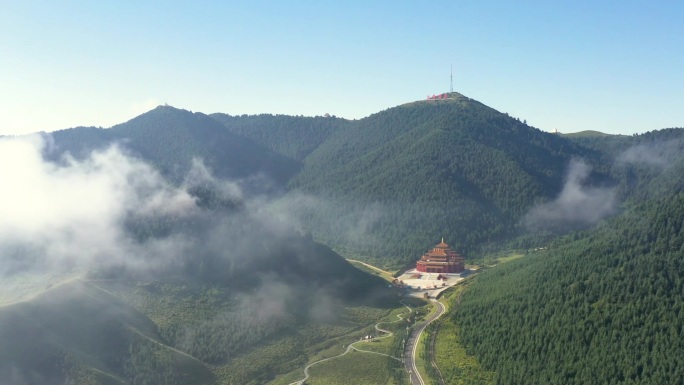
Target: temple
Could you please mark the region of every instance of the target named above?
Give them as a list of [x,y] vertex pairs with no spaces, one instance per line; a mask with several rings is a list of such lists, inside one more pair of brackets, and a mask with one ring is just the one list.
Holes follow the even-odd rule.
[[450,248],[443,240],[431,250],[424,254],[416,264],[416,270],[420,272],[433,273],[459,273],[464,271],[464,258]]

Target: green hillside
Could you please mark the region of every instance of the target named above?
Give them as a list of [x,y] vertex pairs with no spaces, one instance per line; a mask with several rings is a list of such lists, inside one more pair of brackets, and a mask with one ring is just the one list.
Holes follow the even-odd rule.
[[225,126],[230,132],[250,139],[274,151],[299,161],[303,161],[307,156],[326,140],[336,130],[349,123],[347,120],[333,117],[301,117],[282,115],[274,115],[268,114],[235,116],[219,113],[209,115]]
[[605,223],[595,230],[572,235],[556,242],[547,251],[535,253],[482,274],[463,296],[454,319],[459,326],[461,339],[469,352],[477,357],[485,368],[496,372],[495,384],[622,384],[645,383],[659,384],[679,382],[684,374],[684,348],[681,343],[681,333],[684,326],[682,293],[684,289],[684,195],[680,186],[667,197],[633,206],[623,215]]
[[683,325],[681,315],[684,268],[680,265],[684,255],[684,194],[684,129],[664,129],[630,137],[613,137],[573,139],[587,147],[601,150],[607,170],[620,183],[615,187],[625,201],[625,213],[599,224],[597,228],[556,240],[545,250],[532,252],[519,260],[493,268],[476,278],[464,295],[451,321],[457,326],[460,342],[486,369],[495,373],[494,384],[586,384],[677,383],[682,376],[680,358],[683,354],[680,335]]
[[600,137],[576,137],[571,139],[573,142],[601,153],[601,159],[595,167],[609,173],[618,184],[617,191],[623,200],[641,201],[678,191],[674,186],[681,184],[682,177],[677,171],[677,164],[684,159],[684,128],[667,128],[638,135],[628,136],[616,135]]
[[[449,100],[415,102],[386,110],[338,129],[304,160],[304,168],[290,183],[291,195],[302,193],[314,195],[323,202],[312,211],[310,218],[314,234],[326,243],[363,256],[381,257],[384,263],[395,264],[415,258],[417,253],[442,236],[453,241],[458,249],[467,253],[476,252],[482,244],[493,242],[515,235],[517,223],[536,201],[551,198],[559,192],[570,158],[581,157],[592,163],[597,162],[601,154],[556,135],[545,133],[462,95],[454,93]],[[611,179],[606,174],[596,174],[592,178],[605,181]],[[364,222],[364,215],[373,217]]]
[[[130,211],[117,220],[122,236],[142,252],[130,263],[124,258],[101,259],[76,281],[51,288],[34,299],[0,308],[0,377],[12,384],[264,384],[285,373],[291,376],[313,357],[348,343],[400,305],[384,281],[355,269],[334,251],[394,268],[409,264],[441,237],[468,257],[480,257],[508,246],[526,250],[549,244],[549,248],[485,272],[468,287],[447,329],[459,331],[458,340],[484,380],[511,384],[672,383],[681,378],[682,260],[684,253],[684,129],[671,128],[633,136],[578,135],[570,137],[545,133],[456,92],[447,99],[407,103],[358,120],[316,117],[206,115],[163,106],[109,129],[81,127],[55,132],[44,153],[54,162],[70,162],[62,156],[67,153],[80,160],[113,144],[158,168],[174,185],[183,187],[197,205],[188,216]],[[22,270],[43,260],[39,250],[11,246],[9,260]],[[217,178],[183,183],[195,159],[201,159]],[[563,222],[578,212],[597,209],[603,210],[589,221]],[[557,223],[528,227],[532,215],[553,215]],[[239,180],[241,193],[230,193],[221,183]],[[164,242],[171,240],[183,245],[182,254]],[[458,369],[449,369],[450,378],[458,378]]]
[[570,138],[590,138],[601,137],[610,136],[610,134],[607,134],[602,132],[591,130],[583,130],[585,131],[581,131],[573,133],[561,133],[562,136]]
[[588,165],[591,174],[583,182],[585,188],[615,189],[617,204],[653,193],[653,180],[659,178],[665,183],[673,183],[673,178],[661,177],[660,168],[650,162],[668,162],[676,159],[682,147],[683,129],[662,130],[637,136],[603,135],[585,132],[580,135],[556,135],[543,132],[458,93],[452,93],[447,100],[418,101],[391,108],[357,121],[346,121],[330,118],[307,118],[263,115],[235,117],[219,114],[212,115],[232,132],[246,136],[274,150],[303,161],[303,169],[289,181],[289,191],[280,204],[292,212],[316,238],[345,254],[395,268],[412,259],[433,242],[443,236],[468,255],[476,256],[512,241],[518,247],[527,247],[546,242],[553,233],[542,236],[530,234],[521,222],[533,206],[555,199],[563,188],[571,161],[580,160]]
[[[339,339],[356,339],[356,334],[400,305],[384,280],[359,270],[328,248],[299,233],[291,225],[251,211],[241,202],[227,201],[207,183],[200,190],[190,189],[198,199],[198,207],[190,217],[129,213],[124,230],[140,247],[141,255],[99,260],[97,264],[77,267],[89,270],[72,282],[50,287],[40,296],[0,308],[0,376],[10,385],[39,384],[129,384],[264,384],[280,374],[300,369],[310,356],[328,348]],[[180,239],[184,241],[184,253],[168,249],[156,259],[147,255],[153,245]],[[26,261],[19,269],[43,269],[41,255],[23,256]]]
[[[315,238],[344,254],[396,268],[413,259],[429,245],[443,236],[468,256],[479,256],[511,241],[519,248],[546,242],[552,234],[528,234],[523,224],[525,215],[539,203],[552,201],[562,191],[571,161],[580,160],[588,165],[591,174],[582,182],[586,188],[616,188],[617,203],[649,193],[651,180],[658,177],[660,171],[641,161],[624,163],[619,156],[636,146],[654,146],[663,141],[671,144],[663,147],[673,154],[681,143],[682,129],[670,129],[638,136],[600,135],[561,136],[543,132],[458,93],[451,93],[449,99],[412,102],[352,121],[330,117],[298,117],[278,115],[232,116],[224,114],[207,115],[161,106],[128,122],[107,129],[79,128],[53,133],[58,153],[67,150],[76,155],[116,142],[133,153],[154,164],[166,175],[181,181],[194,158],[201,158],[219,178],[241,178],[257,191],[273,191],[284,185],[289,192],[276,204],[276,210],[313,234]],[[260,174],[267,178],[248,178]],[[560,226],[553,231],[568,231]]]
[[606,155],[602,150],[536,129],[458,93],[451,93],[449,99],[408,103],[355,121],[320,117],[311,118],[276,115],[238,116],[215,114],[209,116],[162,106],[111,129],[79,128],[53,133],[58,153],[67,150],[76,155],[116,142],[155,165],[166,175],[181,181],[194,158],[201,158],[217,176],[224,178],[244,178],[257,174],[268,177],[250,182],[258,189],[287,185],[289,191],[278,206],[320,241],[347,255],[369,259],[386,266],[399,267],[442,236],[467,255],[478,255],[484,250],[520,234],[519,221],[536,203],[554,198],[561,190],[570,160],[579,158],[596,167],[587,184],[615,184],[610,168],[603,166]]
[[119,145],[157,167],[165,175],[175,180],[182,180],[190,168],[194,158],[202,160],[216,176],[223,178],[245,178],[262,173],[272,181],[281,186],[299,170],[300,164],[291,158],[281,155],[244,137],[228,132],[223,126],[207,115],[182,110],[167,106],[159,106],[151,111],[108,129],[86,128],[77,128],[59,131],[52,133],[56,150],[52,157],[57,157],[67,151],[78,158],[88,154],[94,149],[101,149],[114,143]]
[[34,384],[59,385],[67,383],[90,384],[120,384],[155,383],[178,384],[182,383],[209,384],[214,382],[214,376],[204,364],[163,345],[156,326],[143,314],[114,296],[86,283],[78,281],[60,286],[48,291],[34,300],[0,308],[0,377],[12,384]]
[[12,385],[27,384],[129,384],[263,384],[278,375],[301,368],[309,356],[329,347],[336,339],[355,334],[400,305],[386,289],[385,281],[357,270],[327,248],[303,239],[280,240],[262,243],[265,248],[280,252],[253,250],[255,263],[241,266],[221,266],[219,258],[203,256],[204,263],[211,263],[213,273],[166,272],[143,279],[136,273],[102,277],[97,271],[80,280],[58,286],[31,300],[0,308],[0,376]]

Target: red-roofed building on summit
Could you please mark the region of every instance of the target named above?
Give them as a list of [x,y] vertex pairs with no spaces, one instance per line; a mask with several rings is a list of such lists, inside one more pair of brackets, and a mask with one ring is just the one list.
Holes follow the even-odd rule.
[[416,264],[416,270],[420,272],[433,273],[459,273],[464,271],[464,258],[456,252],[452,250],[443,240],[431,250],[424,254]]

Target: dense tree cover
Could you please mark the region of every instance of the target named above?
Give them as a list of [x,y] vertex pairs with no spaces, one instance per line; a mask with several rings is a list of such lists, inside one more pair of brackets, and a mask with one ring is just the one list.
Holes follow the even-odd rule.
[[226,114],[218,113],[209,115],[220,122],[231,132],[248,138],[274,151],[299,161],[302,161],[334,132],[342,126],[348,124],[347,120],[331,117],[309,117],[265,114],[255,115],[232,116]]
[[[251,180],[259,193],[287,185],[289,192],[278,202],[318,239],[350,255],[372,256],[393,267],[414,259],[442,235],[460,251],[472,255],[505,240],[521,246],[537,244],[548,235],[521,233],[520,219],[536,204],[552,199],[561,191],[569,160],[580,157],[594,169],[586,184],[614,187],[629,211],[595,231],[577,234],[553,244],[548,254],[533,255],[484,274],[468,294],[453,320],[460,330],[459,338],[487,369],[497,371],[496,383],[667,383],[681,375],[682,361],[662,357],[684,357],[675,343],[681,336],[682,195],[673,195],[684,189],[683,129],[669,129],[632,137],[567,138],[545,133],[454,92],[449,100],[415,102],[383,111],[358,121],[317,117],[203,115],[163,106],[110,129],[77,128],[54,133],[44,152],[56,162],[67,152],[78,158],[115,143],[158,167],[164,174],[180,184],[196,158],[202,159],[218,177]],[[106,288],[125,299],[124,303],[92,284],[58,301],[34,301],[0,309],[0,379],[22,373],[15,382],[100,383],[212,383],[261,383],[302,365],[323,344],[365,326],[387,310],[371,298],[383,284],[356,270],[330,250],[294,230],[291,224],[259,220],[269,212],[250,213],[241,198],[222,195],[213,185],[191,185],[200,213],[183,219],[163,215],[126,217],[126,228],[137,242],[181,234],[196,245],[192,252],[150,273],[112,266],[91,272],[90,278],[123,284]],[[189,353],[195,358],[182,359],[170,347]]]
[[196,198],[197,208],[192,215],[180,217],[162,213],[154,215],[130,213],[125,222],[127,231],[142,244],[157,239],[167,239],[173,236],[184,236],[187,244],[192,245],[192,252],[172,257],[162,261],[149,261],[155,265],[154,271],[142,271],[115,264],[104,265],[91,271],[90,277],[112,279],[162,279],[166,277],[182,277],[209,284],[238,289],[242,291],[255,288],[276,280],[288,283],[288,287],[316,287],[335,298],[351,300],[364,297],[385,285],[382,279],[359,271],[329,248],[313,240],[310,235],[302,234],[290,224],[246,208],[242,200],[229,194],[224,194],[213,184],[189,187],[188,192]]
[[129,353],[124,359],[124,372],[126,377],[132,385],[142,385],[163,384],[176,385],[180,384],[179,374],[171,352],[167,349],[162,348],[154,342],[138,335],[131,334],[129,344]]
[[[194,240],[193,251],[166,261],[147,261],[154,269],[149,271],[124,265],[105,265],[90,272],[85,284],[64,285],[33,301],[0,309],[0,338],[5,342],[0,349],[0,374],[36,372],[29,383],[41,383],[43,378],[54,378],[57,383],[69,382],[106,384],[115,376],[130,384],[217,383],[207,365],[219,372],[250,352],[274,350],[273,346],[282,346],[274,359],[264,361],[258,369],[243,365],[231,375],[221,375],[221,383],[233,384],[262,383],[280,372],[296,369],[313,346],[364,327],[399,304],[391,298],[384,280],[358,270],[328,248],[274,220],[261,220],[246,212],[243,206],[224,199],[208,186],[199,192],[201,199],[195,218],[146,217],[127,226],[140,243],[177,234]],[[362,306],[368,306],[370,315],[356,314]],[[98,378],[97,373],[107,373],[110,380]],[[70,359],[60,360],[65,351]]]
[[455,385],[492,385],[494,373],[484,370],[476,358],[468,354],[461,342],[459,326],[453,321],[453,314],[460,304],[461,295],[468,287],[473,280],[468,280],[447,291],[441,301],[447,301],[449,310],[447,314],[431,325],[426,330],[434,339],[434,360],[439,372],[429,365],[426,369],[433,382],[439,381],[440,375],[446,384]]
[[571,140],[585,147],[594,149],[601,153],[601,160],[594,167],[612,175],[617,184],[616,188],[621,199],[637,201],[667,195],[673,191],[678,191],[676,187],[682,183],[682,177],[675,166],[683,159],[684,151],[684,128],[667,128],[638,135],[628,136],[617,135],[613,136],[591,137],[572,137]]
[[[0,375],[4,383],[13,385],[34,384],[118,384],[112,377],[132,384],[159,383],[156,379],[167,374],[153,373],[158,366],[168,361],[169,352],[154,340],[161,341],[156,325],[138,311],[109,294],[89,284],[75,282],[59,286],[32,301],[3,307],[0,311]],[[201,385],[212,377],[210,372],[198,362],[175,362],[173,375],[191,379]],[[140,339],[147,335],[145,342]]]
[[679,160],[684,146],[683,129],[667,129],[634,136],[582,135],[569,137],[545,133],[455,92],[450,100],[416,102],[389,109],[360,120],[338,123],[328,120],[316,129],[316,119],[265,115],[245,117],[214,116],[231,130],[304,162],[304,168],[291,181],[289,198],[296,202],[302,194],[314,196],[314,204],[298,206],[299,213],[317,238],[347,254],[374,259],[378,263],[396,267],[413,259],[432,242],[442,236],[452,240],[462,252],[476,255],[505,244],[526,247],[546,242],[557,233],[529,234],[520,224],[521,218],[537,203],[553,199],[561,191],[570,159],[580,159],[593,169],[585,185],[614,188],[619,202],[642,199],[677,184],[681,177],[673,170],[662,173],[662,166]]
[[199,283],[195,285],[164,282],[139,283],[133,286],[110,282],[102,282],[101,284],[133,305],[157,324],[164,341],[174,347],[192,355],[210,366],[217,376],[217,384],[262,384],[268,382],[277,374],[299,369],[305,364],[307,357],[338,343],[339,337],[365,329],[374,321],[388,313],[390,308],[362,306],[312,292],[296,291],[279,283],[256,292],[240,293],[231,288],[211,287]]
[[[314,234],[325,242],[361,255],[369,255],[403,261],[414,259],[431,243],[443,236],[454,243],[457,248],[468,253],[477,251],[481,244],[495,241],[513,235],[518,221],[538,200],[551,198],[560,191],[568,162],[574,157],[582,157],[591,162],[600,160],[600,154],[561,137],[543,132],[459,94],[453,94],[453,99],[442,101],[423,101],[392,108],[338,129],[304,160],[304,168],[291,182],[292,195],[302,193],[315,195],[322,203],[314,207],[309,218]],[[611,180],[605,173],[594,173],[594,181]],[[360,226],[363,234],[356,234]]]
[[684,193],[676,192],[668,197],[630,207],[626,213],[601,225],[598,229],[574,234],[556,242],[545,252],[540,252],[483,273],[463,296],[453,320],[459,325],[461,339],[470,353],[476,355],[485,368],[496,372],[495,382],[503,384],[653,384],[678,383],[684,376],[684,346],[681,342],[684,323]]
[[[503,241],[524,247],[545,241],[556,234],[530,235],[521,224],[521,218],[536,204],[554,199],[562,189],[570,161],[579,158],[593,169],[585,184],[590,186],[615,187],[618,200],[641,199],[659,188],[650,182],[662,174],[659,165],[677,158],[682,148],[682,129],[668,129],[636,136],[611,136],[583,135],[570,137],[545,133],[456,92],[447,100],[419,101],[388,109],[363,119],[351,121],[332,117],[300,117],[277,115],[232,116],[224,114],[204,115],[162,106],[111,129],[81,128],[54,133],[57,155],[66,149],[77,155],[116,141],[179,180],[183,178],[193,158],[202,158],[219,177],[246,178],[260,191],[289,182],[283,204],[317,239],[350,256],[373,259],[378,263],[396,268],[416,258],[425,248],[443,236],[463,253],[476,256],[500,246]],[[671,177],[661,177],[665,189],[674,183]],[[255,173],[268,178],[247,178]]]
[[220,178],[246,178],[261,174],[267,176],[270,184],[282,185],[300,168],[299,162],[275,152],[246,138],[227,131],[223,125],[206,115],[177,109],[167,106],[160,106],[131,120],[108,129],[88,128],[75,128],[51,133],[54,143],[48,150],[53,158],[58,159],[67,151],[78,158],[87,155],[94,149],[100,149],[115,143],[156,166],[166,176],[178,182],[184,179],[192,165],[193,159],[199,159]]

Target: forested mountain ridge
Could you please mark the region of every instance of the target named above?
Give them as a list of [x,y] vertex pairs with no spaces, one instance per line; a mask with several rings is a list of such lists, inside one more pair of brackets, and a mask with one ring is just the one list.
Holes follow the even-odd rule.
[[449,99],[417,101],[394,107],[358,120],[348,120],[331,117],[301,117],[278,115],[232,116],[224,114],[205,115],[162,106],[111,129],[81,128],[60,131],[53,134],[57,149],[68,150],[75,154],[115,142],[154,164],[166,174],[180,181],[194,158],[201,158],[217,176],[227,178],[247,178],[258,173],[267,177],[252,182],[258,189],[273,187],[290,190],[281,203],[306,231],[310,231],[319,240],[348,255],[372,259],[381,264],[398,267],[443,235],[467,255],[476,254],[526,232],[522,222],[529,211],[540,203],[552,201],[563,190],[572,160],[588,165],[589,175],[581,181],[584,187],[615,187],[619,203],[645,189],[661,171],[620,161],[620,154],[650,137],[681,136],[681,130],[632,137],[620,136],[565,137],[544,132],[458,93],[450,93]]
[[22,302],[0,307],[0,379],[11,385],[38,384],[136,385],[149,384],[261,384],[272,380],[275,375],[297,369],[319,346],[336,337],[357,331],[388,311],[384,306],[393,306],[394,301],[383,280],[360,271],[329,249],[281,225],[271,227],[240,212],[232,212],[221,218],[209,218],[202,228],[189,232],[186,226],[177,226],[184,236],[197,238],[192,249],[174,263],[172,255],[164,261],[146,261],[159,265],[151,272],[114,265],[109,269],[95,269],[54,287],[48,286],[42,294]]
[[330,347],[328,341],[357,333],[398,305],[383,280],[356,269],[336,253],[300,232],[293,224],[275,218],[263,207],[270,204],[269,188],[247,189],[243,180],[280,187],[299,163],[242,137],[236,136],[208,116],[163,106],[112,129],[82,128],[62,131],[50,136],[7,139],[0,146],[23,156],[21,176],[13,187],[34,195],[17,199],[6,213],[22,218],[0,221],[0,321],[0,382],[10,385],[45,384],[121,385],[168,384],[264,384],[280,374],[301,368],[309,356]]
[[609,155],[611,172],[621,184],[617,189],[626,187],[632,191],[626,197],[624,213],[600,223],[594,228],[562,237],[551,243],[547,249],[530,253],[520,260],[498,266],[478,276],[463,295],[452,319],[458,325],[460,341],[482,364],[485,369],[495,372],[494,382],[500,384],[651,384],[677,383],[681,380],[684,352],[682,341],[684,303],[681,298],[684,291],[684,135],[683,129],[665,129],[631,137],[603,137],[588,141],[587,146],[604,149],[604,154]]
[[[130,263],[96,265],[80,283],[48,291],[49,296],[73,289],[78,294],[64,304],[70,314],[62,314],[41,299],[0,308],[0,334],[13,342],[0,348],[0,375],[38,367],[29,383],[49,377],[86,384],[213,383],[260,384],[303,365],[310,355],[329,348],[339,336],[353,334],[387,313],[384,305],[374,306],[374,296],[387,298],[386,284],[354,269],[328,246],[396,268],[411,261],[442,236],[468,258],[523,234],[516,244],[524,248],[550,242],[525,226],[531,212],[561,216],[602,208],[590,221],[575,221],[584,228],[624,211],[598,228],[552,242],[548,255],[534,255],[483,274],[463,300],[463,310],[454,319],[466,329],[462,339],[487,368],[511,383],[582,383],[592,372],[608,366],[613,348],[624,369],[601,372],[606,381],[670,380],[681,372],[647,356],[682,355],[678,348],[663,343],[666,335],[675,341],[681,333],[677,322],[682,229],[682,191],[684,187],[684,129],[668,129],[631,137],[616,136],[567,138],[542,131],[454,92],[447,99],[412,102],[355,121],[316,117],[206,115],[162,106],[111,129],[77,128],[51,133],[43,151],[52,162],[48,170],[88,160],[92,151],[118,144],[124,153],[153,164],[171,183],[145,184],[139,197],[178,197],[193,209],[181,215],[157,206],[151,211],[128,209],[112,223],[124,227],[113,239],[128,242],[124,260],[137,250]],[[113,345],[100,357],[97,349],[59,336],[77,335],[81,329],[89,335],[110,334],[93,342]],[[200,158],[210,174],[198,184],[187,183],[186,177]],[[48,336],[25,344],[11,337],[28,335]],[[613,332],[618,313],[628,339]],[[623,352],[636,350],[631,341],[642,343],[638,360]],[[65,321],[55,330],[49,322],[30,322],[30,318]],[[92,318],[104,306],[119,312]],[[75,232],[92,230],[67,226],[67,240]],[[642,324],[652,324],[656,334],[643,333]],[[249,188],[233,193],[236,179]],[[587,364],[581,356],[595,357],[599,365]],[[42,260],[38,253],[25,261],[29,264]],[[141,167],[147,177],[155,178],[153,170]],[[8,249],[20,257],[23,246]],[[647,280],[630,279],[648,273]],[[523,361],[531,357],[545,364]],[[26,349],[15,356],[16,346]]]
[[14,385],[33,384],[54,385],[71,384],[98,385],[140,383],[151,381],[177,385],[179,377],[198,385],[214,383],[214,375],[202,362],[183,355],[163,345],[157,327],[150,319],[130,305],[93,285],[77,281],[72,281],[51,289],[33,300],[0,308],[0,336],[3,342],[0,352],[0,376],[4,383]]
[[[615,191],[614,213],[625,200],[642,198],[653,193],[658,184],[673,184],[680,179],[672,168],[662,169],[664,163],[676,163],[682,151],[684,129],[668,129],[632,136],[590,135],[568,136],[546,133],[458,93],[450,93],[449,99],[417,101],[388,109],[357,121],[343,121],[333,128],[300,130],[270,129],[256,123],[260,118],[283,121],[285,117],[251,117],[249,125],[243,125],[240,132],[260,142],[286,143],[292,153],[309,154],[302,158],[304,166],[289,182],[290,193],[284,199],[299,202],[301,193],[314,198],[315,202],[298,207],[303,223],[318,239],[349,254],[373,259],[378,263],[396,266],[400,260],[411,260],[434,239],[444,236],[467,254],[479,254],[484,248],[528,232],[523,219],[540,203],[553,201],[567,188],[573,162],[586,165],[589,174],[572,187],[589,194],[593,191]],[[232,125],[244,118],[232,117]]]
[[88,128],[81,127],[54,132],[50,134],[54,141],[53,156],[56,158],[67,151],[76,157],[87,155],[94,149],[101,149],[112,144],[116,143],[154,165],[166,176],[175,180],[181,180],[191,167],[193,159],[201,159],[217,177],[235,179],[251,177],[260,174],[265,175],[270,181],[282,186],[301,167],[299,162],[268,149],[247,138],[231,133],[209,116],[167,106],[160,106],[150,111],[121,124],[116,125],[108,129]]
[[624,214],[601,225],[597,229],[575,234],[553,243],[547,251],[535,253],[482,274],[463,296],[454,318],[461,331],[461,338],[470,353],[478,357],[486,369],[496,371],[495,382],[503,384],[659,384],[679,382],[684,374],[682,337],[684,304],[681,297],[684,290],[684,195],[680,189],[665,198],[655,199],[630,207]]
[[272,115],[268,114],[235,116],[219,113],[209,115],[225,126],[230,132],[243,136],[269,148],[274,151],[302,162],[306,157],[326,140],[336,130],[350,122],[346,120],[334,117],[301,117],[282,115]]
[[[597,163],[601,156],[597,151],[583,147],[557,135],[545,133],[462,95],[453,92],[448,99],[415,102],[392,108],[341,127],[305,159],[303,170],[290,181],[291,190],[317,196],[336,203],[316,209],[321,218],[313,217],[315,234],[327,243],[348,248],[359,254],[376,256],[389,254],[389,258],[410,259],[432,239],[441,236],[451,239],[461,251],[470,252],[477,250],[481,244],[512,236],[519,219],[539,200],[550,199],[560,191],[569,161],[579,157],[590,163]],[[372,207],[377,216],[367,229],[367,237],[348,237],[347,230],[327,218],[341,218],[353,221],[349,213],[363,214],[367,207]],[[592,173],[591,180],[610,184],[611,177],[601,171]]]
[[[437,170],[443,167],[450,158],[456,158],[451,163],[452,172],[462,173],[467,182],[476,184],[485,191],[492,188],[495,181],[487,178],[491,172],[498,172],[496,163],[477,165],[478,156],[488,156],[499,159],[512,165],[520,172],[530,176],[530,180],[543,196],[557,192],[569,160],[573,157],[582,157],[590,161],[597,157],[596,152],[574,144],[560,137],[540,131],[469,98],[454,93],[451,100],[422,101],[396,107],[372,116],[361,122],[364,126],[355,131],[338,130],[328,143],[306,159],[304,168],[294,181],[295,184],[308,184],[309,168],[314,171],[327,165],[326,158],[345,159],[347,149],[353,147],[355,154],[343,168],[360,169],[365,157],[374,157],[388,165],[395,159],[402,160],[417,156],[423,156],[430,164],[417,164]],[[509,171],[499,172],[503,178]]]

